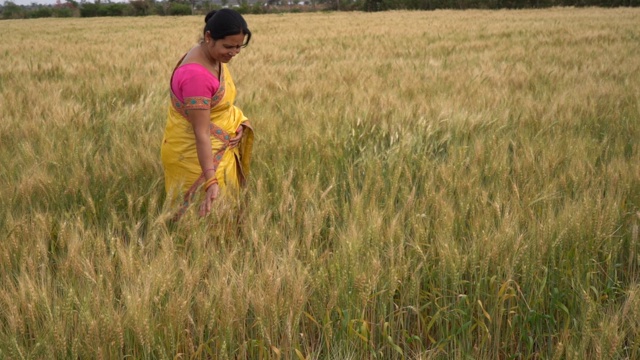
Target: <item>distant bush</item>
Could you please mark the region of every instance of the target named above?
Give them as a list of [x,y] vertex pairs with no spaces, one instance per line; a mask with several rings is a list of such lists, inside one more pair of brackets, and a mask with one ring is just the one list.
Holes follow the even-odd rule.
[[108,4],[99,6],[97,14],[100,16],[122,16],[128,14],[129,5],[121,3],[112,3]]
[[161,3],[156,3],[153,8],[153,14],[159,15],[162,16],[166,15],[166,11],[165,6]]
[[4,5],[2,12],[2,18],[7,19],[16,19],[23,18],[25,17],[25,13],[21,7],[10,1],[6,1]]
[[80,12],[80,16],[83,17],[93,17],[98,16],[98,11],[99,5],[92,3],[84,3],[81,5]]
[[212,10],[218,10],[222,8],[221,6],[212,2],[205,2],[200,9],[202,12],[203,13],[205,14]]
[[237,11],[241,14],[246,14],[250,13],[250,5],[243,1],[239,6],[233,8]]
[[250,13],[255,14],[262,14],[266,13],[266,9],[265,8],[260,2],[257,2],[253,4],[250,9]]
[[168,14],[166,15],[190,15],[192,14],[192,10],[190,6],[186,4],[175,3],[171,3],[168,10]]
[[60,7],[62,8],[54,8],[53,12],[53,16],[56,17],[61,18],[65,18],[72,17],[73,15],[73,10],[69,8],[65,7]]
[[334,0],[301,1],[291,0],[259,0],[250,5],[249,0],[220,0],[220,5],[206,0],[194,8],[185,0],[127,0],[121,3],[104,3],[84,2],[80,3],[75,0],[64,0],[65,4],[61,6],[40,5],[20,6],[10,0],[6,0],[0,8],[0,19],[14,19],[56,17],[137,16],[158,15],[162,16],[171,15],[175,16],[199,14],[204,14],[211,10],[231,6],[242,14],[293,13],[312,11],[356,11],[375,12],[401,9],[412,10],[459,9],[508,9],[543,8],[565,6],[585,7],[589,6],[610,7],[640,7],[640,0],[350,0],[346,1]]
[[48,7],[41,7],[34,10],[29,13],[29,17],[34,18],[42,18],[51,17],[53,13],[52,9]]
[[142,16],[149,15],[150,11],[150,3],[146,1],[142,0],[134,0],[130,1],[130,7],[132,11],[132,15],[137,16]]

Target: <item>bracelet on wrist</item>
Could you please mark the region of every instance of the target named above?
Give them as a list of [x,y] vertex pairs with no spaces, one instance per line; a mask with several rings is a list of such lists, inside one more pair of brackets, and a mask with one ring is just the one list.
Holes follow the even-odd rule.
[[206,181],[206,182],[204,186],[204,190],[205,192],[213,185],[218,183],[217,178],[215,177],[213,177]]

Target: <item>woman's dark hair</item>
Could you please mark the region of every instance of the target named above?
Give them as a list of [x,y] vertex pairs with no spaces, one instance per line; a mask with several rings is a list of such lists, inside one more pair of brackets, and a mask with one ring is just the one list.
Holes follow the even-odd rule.
[[248,45],[251,38],[251,33],[244,18],[236,11],[224,8],[224,9],[210,11],[205,17],[205,22],[206,24],[203,31],[203,35],[209,32],[213,40],[219,40],[231,35],[243,34],[247,37],[243,47]]

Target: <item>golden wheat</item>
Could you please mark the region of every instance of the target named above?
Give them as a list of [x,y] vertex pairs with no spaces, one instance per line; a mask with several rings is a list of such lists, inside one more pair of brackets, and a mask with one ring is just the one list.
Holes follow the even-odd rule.
[[437,358],[635,358],[640,356],[638,282],[640,203],[640,29],[640,11],[633,9],[549,9],[525,11],[462,11],[294,14],[247,16],[254,39],[230,66],[239,91],[238,102],[258,130],[251,176],[242,210],[221,204],[207,220],[190,213],[178,224],[168,223],[172,210],[165,208],[159,147],[163,129],[170,72],[180,56],[199,40],[202,17],[46,19],[1,22],[0,64],[0,358],[284,358],[288,359]]

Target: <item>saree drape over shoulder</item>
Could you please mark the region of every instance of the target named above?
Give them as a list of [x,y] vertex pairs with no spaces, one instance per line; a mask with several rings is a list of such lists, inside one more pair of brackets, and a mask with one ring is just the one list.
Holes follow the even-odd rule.
[[[215,172],[222,195],[237,195],[244,184],[249,171],[253,141],[253,129],[241,110],[234,105],[236,89],[226,64],[221,64],[220,85],[216,93],[210,98],[185,98],[183,103],[171,90],[171,103],[168,110],[167,122],[161,148],[161,155],[164,171],[167,200],[180,205],[180,209],[184,210],[204,183],[205,178],[198,160],[194,130],[187,116],[189,109],[210,108],[210,135],[212,147],[213,163],[209,168],[216,168]],[[244,124],[242,141],[235,147],[229,147],[229,140],[237,135],[236,130]]]

